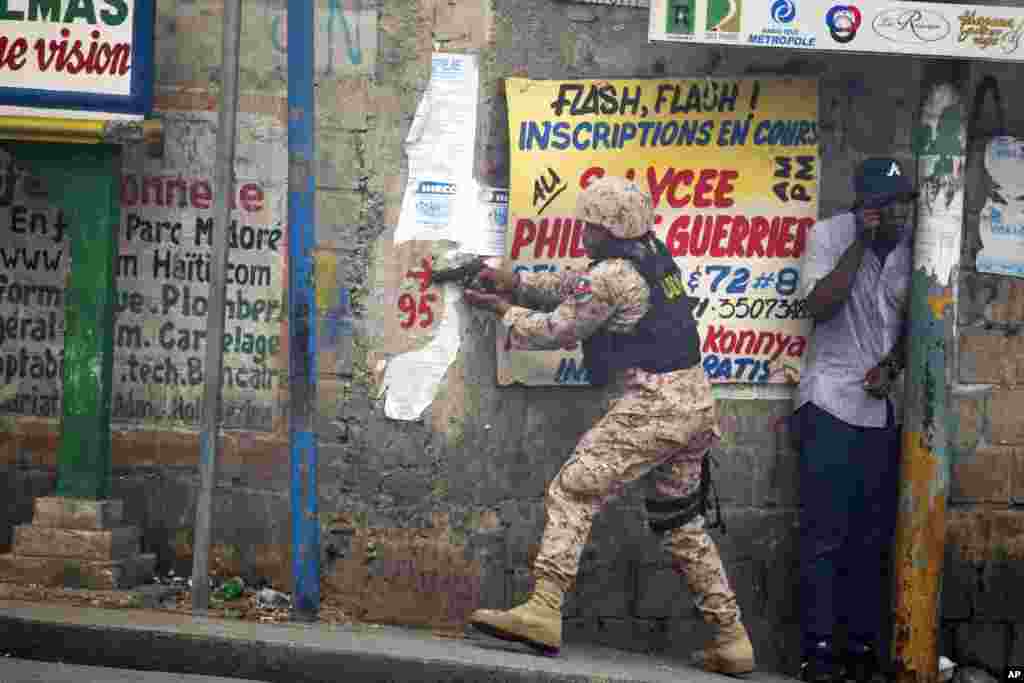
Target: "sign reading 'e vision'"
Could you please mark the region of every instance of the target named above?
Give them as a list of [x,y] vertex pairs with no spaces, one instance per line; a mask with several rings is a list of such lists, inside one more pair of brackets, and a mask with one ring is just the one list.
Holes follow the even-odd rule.
[[51,116],[83,118],[142,118],[151,111],[153,34],[155,0],[0,0],[0,115]]

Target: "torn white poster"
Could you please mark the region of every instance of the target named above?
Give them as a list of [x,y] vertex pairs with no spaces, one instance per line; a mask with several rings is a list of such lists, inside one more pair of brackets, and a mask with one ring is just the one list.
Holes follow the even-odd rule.
[[475,228],[459,219],[461,206],[465,206],[475,195],[477,186],[473,179],[473,161],[476,137],[479,72],[475,55],[437,53],[433,55],[431,80],[419,104],[405,144],[409,162],[409,174],[394,239],[395,244],[411,240],[446,240],[461,242],[461,232]]
[[979,220],[979,232],[982,248],[977,257],[976,267],[978,271],[1020,277],[1024,277],[1024,141],[1013,137],[1006,136],[992,139],[986,147],[985,167],[993,184]]
[[464,216],[460,214],[460,219],[465,221],[465,229],[460,231],[459,252],[482,256],[503,257],[505,252],[505,241],[508,217],[508,188],[496,188],[484,186],[477,186],[476,191],[471,197],[471,204]]
[[445,306],[443,319],[438,328],[436,336],[425,347],[399,355],[390,361],[385,372],[382,389],[386,393],[385,413],[390,419],[417,420],[426,407],[432,403],[439,385],[458,352],[461,340],[459,331],[460,323],[458,307],[462,297],[461,287],[449,284],[444,287]]

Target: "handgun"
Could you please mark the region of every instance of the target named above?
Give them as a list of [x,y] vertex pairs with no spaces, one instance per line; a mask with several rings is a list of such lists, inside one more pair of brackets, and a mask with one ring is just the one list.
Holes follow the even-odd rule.
[[436,270],[432,272],[430,280],[432,284],[442,284],[448,282],[456,283],[465,288],[478,289],[489,291],[495,291],[492,281],[481,281],[478,277],[481,271],[487,266],[483,257],[476,257],[475,259],[458,267]]

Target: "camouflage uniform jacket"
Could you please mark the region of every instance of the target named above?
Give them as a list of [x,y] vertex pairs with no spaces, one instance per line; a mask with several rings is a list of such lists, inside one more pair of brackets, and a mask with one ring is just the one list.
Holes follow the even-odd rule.
[[[568,270],[557,273],[521,273],[515,303],[504,315],[503,322],[509,329],[511,348],[521,350],[545,350],[572,349],[604,326],[611,332],[630,334],[649,309],[650,290],[646,282],[632,263],[624,259],[606,259],[585,272]],[[695,406],[691,372],[679,371],[659,375],[632,367],[611,382],[612,398],[622,398],[615,410],[650,415],[678,415],[678,411],[714,405],[710,393]]]

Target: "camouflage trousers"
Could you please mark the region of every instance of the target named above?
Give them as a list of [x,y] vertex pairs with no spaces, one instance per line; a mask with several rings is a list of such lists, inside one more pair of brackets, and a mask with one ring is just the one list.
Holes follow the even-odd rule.
[[[613,402],[609,411],[580,440],[574,452],[549,485],[546,495],[546,524],[540,548],[533,567],[535,576],[547,578],[568,591],[574,583],[583,547],[588,540],[595,515],[631,482],[644,479],[654,500],[683,498],[698,491],[702,459],[720,437],[713,400],[702,367],[696,368],[660,376],[641,373],[640,381],[628,384],[625,396]],[[699,515],[688,523],[664,533],[661,546],[671,555],[673,568],[685,578],[700,612],[707,623],[724,628],[740,621],[740,612],[714,541],[705,530],[703,517]]]

